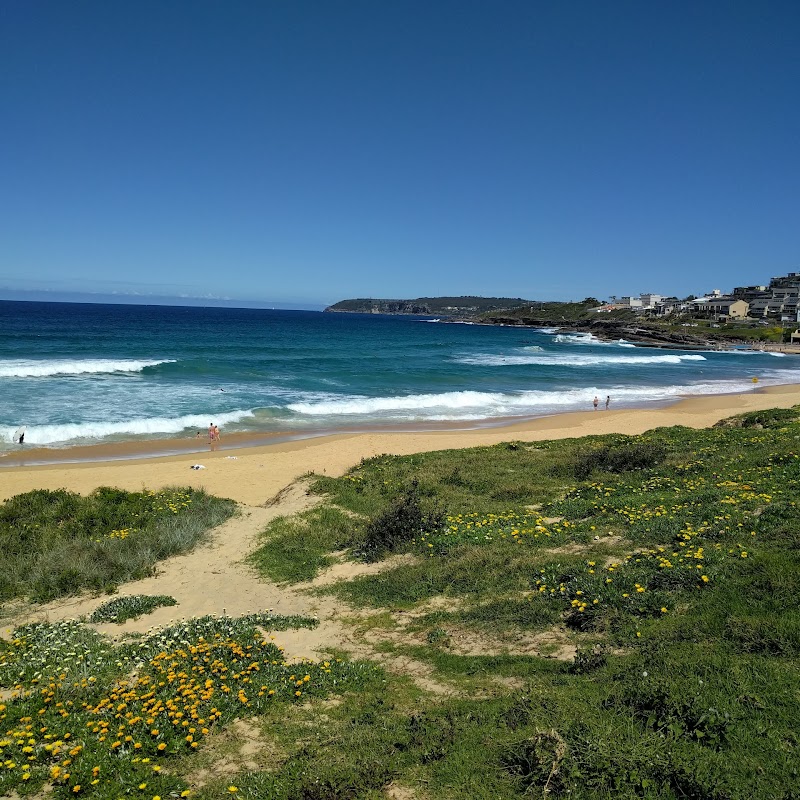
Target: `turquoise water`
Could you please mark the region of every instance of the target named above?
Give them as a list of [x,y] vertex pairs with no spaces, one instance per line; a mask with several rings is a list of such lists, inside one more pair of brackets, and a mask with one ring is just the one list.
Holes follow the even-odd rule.
[[753,376],[763,385],[800,382],[800,358],[752,352],[692,352],[638,348],[626,342],[601,343],[589,336],[562,332],[425,321],[418,318],[241,309],[0,302],[0,449],[11,449],[14,432],[25,424],[27,444],[55,446],[189,436],[213,422],[225,432],[248,431],[311,434],[328,430],[412,426],[420,429],[450,422],[470,427],[510,417],[529,417],[591,408],[592,397],[611,395],[612,408],[664,404],[682,395],[724,393],[753,390]]

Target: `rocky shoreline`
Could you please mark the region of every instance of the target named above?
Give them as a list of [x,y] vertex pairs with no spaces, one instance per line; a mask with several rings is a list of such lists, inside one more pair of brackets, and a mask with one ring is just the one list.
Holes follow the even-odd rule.
[[751,345],[745,340],[731,339],[721,342],[717,339],[690,333],[677,333],[669,331],[660,331],[652,328],[614,320],[599,319],[585,322],[575,321],[494,316],[487,323],[492,324],[535,328],[556,327],[566,332],[589,333],[604,341],[615,341],[622,339],[642,347],[691,350],[726,349],[736,346]]

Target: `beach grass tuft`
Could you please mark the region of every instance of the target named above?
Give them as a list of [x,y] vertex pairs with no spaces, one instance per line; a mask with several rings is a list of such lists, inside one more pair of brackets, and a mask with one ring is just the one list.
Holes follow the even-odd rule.
[[188,551],[212,528],[229,518],[237,508],[232,501],[215,498],[200,490],[173,488],[157,491],[128,492],[103,486],[85,497],[65,490],[36,490],[12,497],[0,506],[0,600],[27,595],[34,601],[44,601],[86,590],[101,592],[112,591],[120,583],[149,576],[155,563],[170,556]]

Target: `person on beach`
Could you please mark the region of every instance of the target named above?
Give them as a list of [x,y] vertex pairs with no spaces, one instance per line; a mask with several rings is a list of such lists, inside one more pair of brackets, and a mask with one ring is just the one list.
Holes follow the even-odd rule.
[[214,441],[215,435],[215,427],[213,423],[209,423],[208,432],[208,436],[210,441]]
[[608,410],[610,405],[610,396],[607,396],[606,398],[605,405],[605,409]]
[[594,410],[597,410],[599,403],[599,399],[596,395],[593,400],[593,404]]
[[218,427],[219,426],[214,425],[213,428],[213,437],[216,441],[220,439],[220,431]]

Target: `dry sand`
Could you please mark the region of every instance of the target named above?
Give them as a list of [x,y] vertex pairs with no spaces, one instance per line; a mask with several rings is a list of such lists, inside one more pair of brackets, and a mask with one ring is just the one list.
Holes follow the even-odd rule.
[[[363,458],[383,453],[401,454],[493,444],[511,440],[530,441],[616,432],[634,435],[659,426],[682,425],[696,428],[707,427],[722,418],[747,411],[800,404],[800,386],[791,385],[744,394],[685,399],[668,408],[586,412],[560,415],[499,428],[427,433],[375,433],[333,436],[240,450],[112,462],[100,462],[0,469],[0,497],[4,498],[36,488],[64,488],[86,493],[103,484],[130,490],[177,485],[202,487],[215,495],[233,498],[241,504],[241,514],[213,531],[208,542],[193,551],[158,564],[156,576],[122,586],[119,594],[167,594],[177,598],[179,606],[159,609],[152,614],[125,624],[95,626],[114,636],[204,614],[235,615],[272,609],[274,613],[316,615],[322,621],[317,629],[276,633],[276,639],[291,659],[320,657],[334,648],[382,660],[389,669],[405,672],[430,691],[449,691],[429,678],[423,665],[397,662],[377,652],[368,636],[358,633],[358,625],[346,624],[343,618],[359,616],[337,600],[312,595],[303,587],[282,587],[259,579],[242,560],[254,549],[257,535],[274,516],[300,512],[318,501],[306,494],[304,484],[297,479],[310,471],[338,476]],[[87,615],[108,598],[83,596],[32,608],[21,602],[4,609],[1,636],[7,636],[13,626],[36,619],[57,620]],[[348,578],[376,567],[345,562],[334,567],[314,583]],[[525,652],[553,653],[552,641],[525,642]],[[559,640],[560,657],[569,657],[575,649]],[[197,471],[190,469],[193,463],[203,463],[207,469]]]

